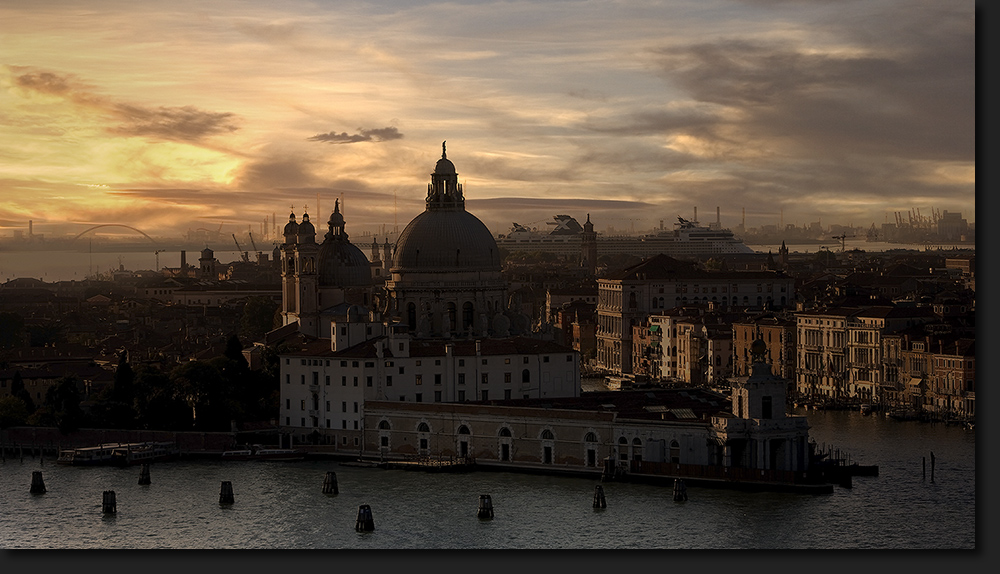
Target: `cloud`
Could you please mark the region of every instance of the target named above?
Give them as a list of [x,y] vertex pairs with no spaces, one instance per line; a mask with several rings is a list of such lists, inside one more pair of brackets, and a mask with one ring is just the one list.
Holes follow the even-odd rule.
[[117,101],[94,92],[91,86],[80,81],[70,74],[59,74],[47,71],[21,71],[28,68],[8,66],[14,73],[13,84],[26,92],[48,95],[64,99],[78,106],[92,110],[118,124],[105,128],[112,135],[149,137],[170,141],[192,143],[199,142],[212,135],[230,133],[240,129],[236,126],[234,114],[226,112],[209,112],[190,106],[168,107],[169,106],[149,107]]
[[403,134],[399,132],[397,128],[393,127],[387,127],[383,128],[367,129],[358,128],[358,134],[350,134],[343,132],[339,134],[332,132],[312,136],[307,140],[339,144],[350,143],[368,142],[373,141],[378,142],[394,140],[403,138]]

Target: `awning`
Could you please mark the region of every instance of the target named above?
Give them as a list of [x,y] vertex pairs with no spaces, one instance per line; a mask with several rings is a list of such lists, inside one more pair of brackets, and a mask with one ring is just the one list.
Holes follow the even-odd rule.
[[924,380],[923,378],[911,377],[906,385],[911,386],[919,386],[923,384]]

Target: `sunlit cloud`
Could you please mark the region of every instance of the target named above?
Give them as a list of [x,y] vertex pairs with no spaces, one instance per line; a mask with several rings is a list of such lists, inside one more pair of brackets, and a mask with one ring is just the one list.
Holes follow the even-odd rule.
[[400,139],[404,136],[394,127],[368,129],[358,128],[358,133],[354,134],[349,134],[345,132],[337,133],[333,132],[318,134],[308,138],[311,141],[315,141],[340,144],[347,143],[370,142],[379,142]]

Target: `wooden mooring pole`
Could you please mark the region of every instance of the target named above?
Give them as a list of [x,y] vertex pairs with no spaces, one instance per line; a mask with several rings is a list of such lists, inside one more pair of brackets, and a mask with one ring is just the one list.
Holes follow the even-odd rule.
[[370,532],[374,530],[374,524],[372,512],[370,506],[366,504],[364,504],[359,506],[359,508],[356,523],[356,531],[361,532]]
[[684,481],[678,478],[676,478],[674,482],[673,491],[673,500],[676,502],[686,501],[688,497],[687,496],[686,485]]
[[337,480],[336,473],[332,471],[327,471],[322,488],[322,492],[325,494],[339,494],[339,490]]
[[922,457],[922,479],[926,480],[926,457]]
[[495,517],[490,494],[484,494],[479,496],[479,505],[477,513],[478,518],[483,519],[491,519]]
[[43,478],[41,471],[32,471],[32,479],[30,489],[30,494],[44,494],[46,491]]
[[604,492],[602,485],[596,485],[593,501],[593,507],[596,509],[601,509],[606,508],[606,500]]
[[151,481],[149,463],[142,463],[141,467],[140,476],[138,482],[139,485],[150,485]]
[[108,514],[115,514],[117,509],[116,508],[116,495],[115,491],[111,490],[111,491],[103,491],[102,509],[103,513]]
[[931,466],[931,475],[930,482],[934,484],[935,457],[933,453],[934,452],[930,452]]
[[234,495],[232,486],[231,481],[222,481],[221,486],[219,502],[221,504],[234,504]]

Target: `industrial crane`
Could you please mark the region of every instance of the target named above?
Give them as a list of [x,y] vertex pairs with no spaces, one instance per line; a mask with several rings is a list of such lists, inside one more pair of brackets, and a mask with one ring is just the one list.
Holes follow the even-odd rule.
[[842,235],[832,236],[833,239],[840,240],[841,244],[841,252],[845,252],[845,239],[847,238],[851,238],[855,237],[854,235],[848,236],[845,234],[840,234]]
[[257,248],[252,236],[252,231],[248,229],[249,238],[252,246],[257,258],[258,263],[260,263],[262,255],[261,251]]
[[231,234],[236,244],[238,251],[241,255],[242,260],[245,262],[249,262],[248,252],[243,251],[236,238],[235,234]]

